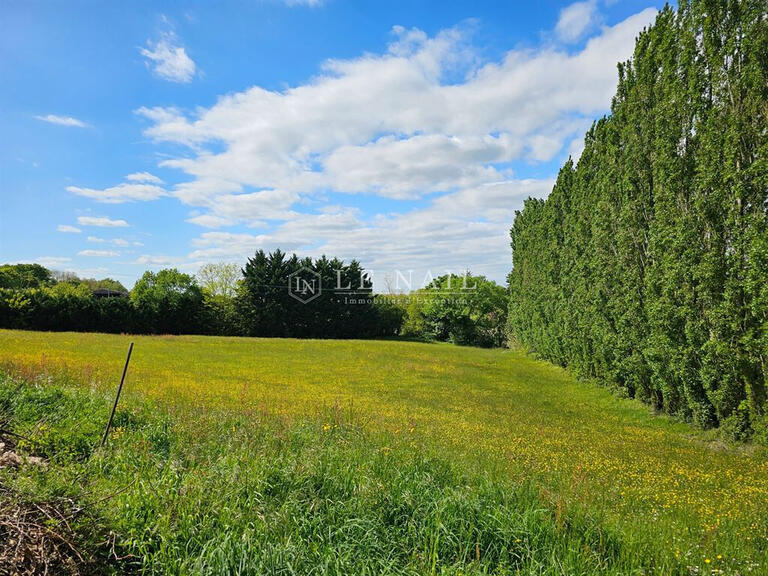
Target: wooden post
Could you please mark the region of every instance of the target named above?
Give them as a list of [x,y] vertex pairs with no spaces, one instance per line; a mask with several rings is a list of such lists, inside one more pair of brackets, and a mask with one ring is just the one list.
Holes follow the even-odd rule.
[[126,375],[134,343],[130,342],[129,348],[122,375],[115,399],[108,422],[103,435],[100,446],[103,447],[105,444],[111,427],[118,403],[119,399]]

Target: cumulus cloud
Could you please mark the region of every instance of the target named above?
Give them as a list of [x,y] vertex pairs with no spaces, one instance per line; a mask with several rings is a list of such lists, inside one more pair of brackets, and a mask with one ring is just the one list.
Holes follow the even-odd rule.
[[393,198],[417,197],[431,192],[444,191],[488,181],[500,180],[503,176],[492,164],[511,160],[520,154],[521,143],[512,139],[508,134],[457,137],[443,134],[417,135],[407,138],[387,136],[362,146],[341,146],[330,153],[324,161],[325,175],[331,189],[346,192],[365,192]]
[[160,266],[165,266],[177,264],[184,260],[181,258],[162,255],[142,255],[133,263],[145,265]]
[[35,116],[36,119],[47,123],[69,127],[78,127],[82,128],[87,127],[87,124],[76,118],[70,116],[66,116],[51,114],[42,116],[40,115]]
[[[607,111],[617,82],[615,63],[631,56],[636,34],[653,20],[657,10],[650,8],[598,32],[576,51],[545,44],[539,48],[512,49],[496,61],[479,62],[466,28],[458,27],[430,36],[418,29],[393,28],[393,42],[382,53],[325,62],[319,74],[306,83],[275,92],[258,86],[220,97],[214,105],[189,111],[171,107],[141,108],[136,112],[150,122],[144,134],[158,142],[186,147],[185,152],[162,161],[161,166],[181,171],[187,179],[166,191],[192,210],[186,221],[210,229],[195,239],[188,258],[198,260],[243,258],[261,247],[362,258],[366,267],[437,265],[472,269],[502,280],[510,266],[508,230],[526,195],[545,197],[551,188],[551,179],[519,180],[510,167],[516,162],[546,162],[579,149],[577,143],[594,117]],[[565,42],[592,32],[596,18],[593,2],[584,2],[564,9],[555,32]],[[419,200],[420,208],[368,215],[345,205],[344,195],[365,194],[396,200]],[[240,225],[258,228],[258,234],[221,229]],[[330,192],[341,206],[322,206]],[[158,182],[136,181],[153,187]]]
[[319,213],[305,213],[285,222],[268,233],[256,234],[224,232],[205,232],[193,241],[193,250],[187,258],[204,261],[248,258],[257,249],[271,250],[277,248],[317,256],[328,254],[350,259],[365,255],[364,264],[376,272],[414,269],[416,277],[430,269],[436,274],[451,270],[457,272],[468,269],[499,279],[503,279],[511,266],[507,248],[509,241],[508,231],[516,210],[521,209],[526,197],[546,197],[554,182],[549,179],[527,179],[498,182],[460,190],[434,199],[428,207],[399,214],[381,215],[366,220],[356,209],[345,207],[330,207]]
[[171,82],[186,83],[191,82],[196,72],[196,64],[188,55],[185,48],[181,44],[175,34],[169,32],[165,34],[157,41],[147,40],[147,47],[140,49],[140,53],[145,57],[147,67],[152,69],[153,73],[158,77]]
[[34,258],[34,262],[48,268],[53,268],[65,265],[72,260],[68,257],[44,256],[42,257]]
[[78,234],[82,232],[82,230],[74,226],[68,225],[58,225],[57,227],[57,231],[65,233],[78,233]]
[[221,216],[217,216],[213,214],[203,214],[197,216],[191,217],[186,220],[187,222],[207,228],[220,228],[226,226],[230,226],[234,224],[233,220]]
[[161,179],[147,172],[138,172],[126,176],[126,182],[110,187],[102,189],[87,188],[75,186],[69,186],[65,189],[71,193],[92,199],[98,202],[115,204],[120,203],[139,201],[151,201],[169,194],[160,184],[164,183]]
[[129,225],[124,219],[111,219],[107,217],[100,217],[82,216],[78,218],[78,224],[85,226],[104,227],[108,228],[121,227],[128,227]]
[[109,240],[100,237],[92,236],[88,236],[87,241],[91,243],[97,243],[101,244],[106,243],[112,244],[116,246],[123,247],[127,247],[131,244],[129,241],[122,238],[117,238]]
[[[190,146],[191,155],[166,160],[162,165],[182,170],[193,178],[177,187],[175,194],[187,205],[210,209],[215,216],[226,219],[230,214],[216,212],[217,205],[231,203],[258,203],[257,198],[232,200],[250,187],[265,192],[285,210],[302,195],[321,190],[378,194],[395,198],[410,197],[503,179],[497,165],[524,157],[549,161],[583,129],[585,119],[605,110],[616,85],[615,61],[630,56],[636,33],[652,19],[656,11],[651,8],[601,32],[576,54],[552,49],[509,51],[501,61],[487,63],[472,70],[465,82],[445,84],[441,76],[466,43],[460,30],[448,30],[431,38],[420,31],[397,29],[396,39],[385,54],[325,62],[322,74],[309,83],[275,93],[256,86],[242,92],[224,96],[211,108],[201,108],[190,116],[175,108],[142,108],[137,112],[152,122],[145,133],[156,140]],[[260,205],[251,210],[230,215],[236,219],[263,218]],[[214,152],[208,145],[224,145],[224,151]]]
[[140,183],[121,183],[121,184],[103,189],[84,188],[75,186],[69,186],[65,189],[71,193],[89,198],[104,203],[120,203],[136,201],[150,201],[167,195],[166,190],[161,187],[152,184]]
[[125,179],[132,182],[137,182],[155,184],[163,184],[163,180],[156,176],[148,172],[136,172],[126,176]]
[[581,38],[589,29],[594,23],[597,16],[597,11],[596,0],[588,0],[577,2],[565,7],[561,10],[555,31],[559,39],[566,42],[573,42]]

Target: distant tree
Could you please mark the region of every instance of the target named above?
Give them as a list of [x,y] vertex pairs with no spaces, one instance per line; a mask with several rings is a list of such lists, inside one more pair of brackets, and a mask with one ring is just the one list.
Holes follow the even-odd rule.
[[33,292],[38,290],[18,290],[7,288],[0,288],[0,327],[6,328],[25,329],[36,329],[37,327],[34,323],[34,296]]
[[194,333],[201,330],[201,321],[203,314],[203,293],[192,276],[182,273],[175,268],[162,270],[156,273],[147,270],[131,291],[130,297],[138,313],[138,320],[146,331],[157,333]]
[[238,264],[234,263],[210,263],[201,267],[196,276],[197,281],[203,290],[204,300],[204,332],[211,334],[235,335],[240,333],[242,328],[236,315],[235,304],[235,298],[241,284],[242,273]]
[[482,276],[467,275],[445,275],[436,279],[423,289],[411,294],[412,302],[408,310],[409,317],[405,328],[412,334],[443,341],[449,341],[459,344],[491,347],[503,345],[508,295],[505,288]]
[[[381,317],[377,311],[372,290],[372,282],[360,264],[354,260],[348,263],[336,258],[330,259],[324,256],[318,259],[300,258],[294,254],[290,256],[279,250],[268,254],[260,250],[246,263],[242,286],[236,301],[237,314],[242,323],[243,333],[256,336],[308,337],[337,338],[368,337],[393,331],[391,326],[394,316],[387,310],[382,309]],[[308,271],[317,280],[318,296],[307,303],[298,300],[291,295],[289,285],[294,274]]]
[[247,263],[243,271],[244,276],[242,287],[237,299],[237,311],[245,334],[255,336],[287,336],[298,333],[299,328],[295,318],[298,314],[300,304],[291,298],[288,292],[289,275],[300,267],[298,259],[294,254],[290,259],[279,249],[269,254],[260,249]]
[[69,271],[52,270],[51,275],[56,283],[66,283],[76,285],[86,285],[91,291],[100,290],[108,290],[118,292],[128,293],[128,291],[122,283],[111,278],[96,279],[94,278],[80,278],[76,273]]
[[197,281],[201,288],[212,296],[221,296],[229,298],[234,298],[237,293],[238,286],[242,275],[240,267],[237,263],[209,263],[201,267],[196,276]]
[[376,330],[371,334],[372,336],[393,337],[400,335],[406,315],[406,308],[399,302],[398,297],[392,294],[385,294],[384,296],[376,295],[374,308],[376,319]]
[[[357,261],[346,263],[339,259],[288,257],[278,250],[268,255],[261,250],[247,264],[243,281],[237,279],[237,267],[233,264],[206,266],[199,276],[206,286],[202,289],[193,277],[173,269],[145,273],[131,291],[130,298],[102,298],[94,296],[94,290],[105,289],[124,293],[124,285],[113,279],[81,279],[70,273],[56,273],[60,281],[56,282],[53,274],[38,265],[8,265],[2,267],[0,294],[0,327],[29,329],[151,333],[197,333],[208,334],[339,338],[391,336],[399,333],[403,315],[401,307],[378,301],[373,297],[371,282]],[[306,268],[320,277],[317,288],[323,295],[307,305],[293,298],[288,289],[290,275]]]
[[56,270],[52,270],[51,273],[56,282],[79,282],[80,280],[76,273],[69,271]]
[[417,291],[410,294],[403,294],[401,302],[401,306],[404,310],[404,318],[402,328],[402,335],[409,337],[419,339],[425,338],[425,321],[423,311],[425,302],[423,296],[419,295]]
[[89,287],[92,291],[99,290],[107,290],[117,292],[128,293],[128,291],[122,283],[111,278],[95,279],[89,278],[87,279],[81,279],[80,282]]
[[53,330],[94,330],[95,315],[91,290],[85,285],[66,282],[61,282],[49,288],[43,288],[37,292],[35,301],[37,309],[37,324],[40,329]]
[[54,285],[56,282],[50,270],[38,264],[8,264],[0,266],[0,288],[19,289],[37,288]]

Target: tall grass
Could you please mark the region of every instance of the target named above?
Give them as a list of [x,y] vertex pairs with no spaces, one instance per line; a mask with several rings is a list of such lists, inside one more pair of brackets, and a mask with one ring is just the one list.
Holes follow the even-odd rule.
[[234,411],[217,407],[198,413],[175,412],[155,403],[134,398],[119,410],[106,448],[96,448],[109,408],[109,397],[102,392],[64,385],[59,379],[22,380],[5,372],[0,375],[0,409],[18,433],[30,438],[18,447],[46,457],[50,465],[0,472],[0,481],[11,486],[21,499],[43,500],[66,496],[92,511],[97,519],[78,527],[89,550],[110,570],[165,574],[596,574],[684,574],[688,570],[637,542],[631,542],[586,513],[554,509],[543,503],[535,486],[476,471],[436,456],[407,438],[361,429],[354,414],[332,408],[311,418],[289,418],[262,411]]
[[[241,417],[247,421],[266,410],[291,421],[323,421],[337,402],[347,416],[351,405],[355,421],[382,446],[402,444],[451,462],[452,468],[487,473],[498,479],[528,486],[546,508],[561,516],[588,515],[650,565],[685,564],[693,572],[720,569],[737,574],[758,574],[768,566],[768,452],[759,446],[728,443],[668,417],[655,415],[642,403],[617,397],[601,387],[576,380],[566,371],[511,350],[482,350],[439,344],[367,341],[332,341],[206,337],[161,337],[68,333],[46,333],[0,330],[0,365],[14,366],[32,376],[40,372],[67,375],[66,386],[113,394],[130,339],[136,342],[124,394],[125,408],[152,401],[180,426],[214,413],[217,419]],[[190,445],[221,428],[217,422],[204,422],[190,432]]]

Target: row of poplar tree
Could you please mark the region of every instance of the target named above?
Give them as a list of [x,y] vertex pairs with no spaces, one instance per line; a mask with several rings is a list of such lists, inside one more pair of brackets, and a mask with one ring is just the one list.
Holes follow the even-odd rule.
[[637,40],[632,60],[619,66],[619,80],[610,115],[592,125],[578,163],[566,162],[547,201],[529,199],[516,218],[511,232],[514,268],[510,275],[509,328],[512,336],[551,361],[576,368],[581,374],[604,379],[661,410],[692,420],[705,428],[720,425],[737,438],[768,428],[766,394],[768,359],[768,23],[765,0],[681,2],[677,11],[667,6]]

